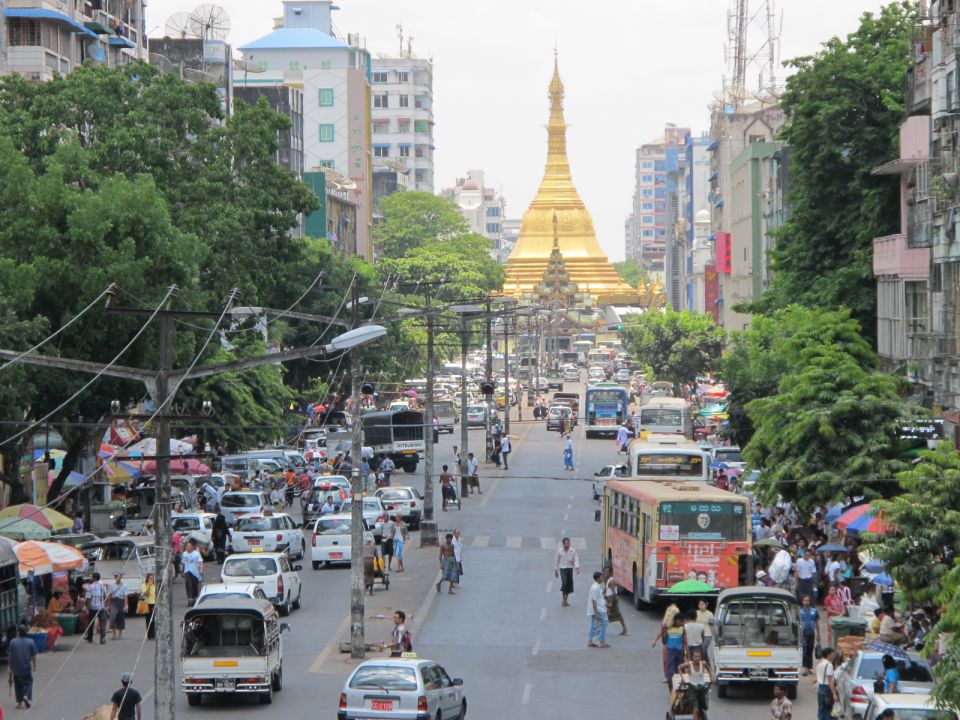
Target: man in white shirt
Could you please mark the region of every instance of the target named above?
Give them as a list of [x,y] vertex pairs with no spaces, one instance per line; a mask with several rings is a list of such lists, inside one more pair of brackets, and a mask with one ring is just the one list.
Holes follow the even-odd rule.
[[591,621],[587,645],[589,647],[607,648],[610,646],[605,641],[606,629],[609,622],[606,609],[606,602],[604,596],[603,574],[598,571],[593,574],[593,581],[588,596],[587,614]]
[[839,581],[839,575],[842,570],[842,564],[837,558],[836,554],[830,552],[830,559],[826,566],[825,570],[829,584],[837,584]]
[[503,470],[509,470],[508,462],[509,456],[512,451],[510,436],[505,434],[501,440],[501,453],[503,464]]
[[200,587],[203,577],[203,560],[194,542],[188,541],[186,546],[187,551],[182,554],[181,561],[185,583],[188,607],[193,605],[199,593]]
[[816,602],[816,585],[815,581],[817,569],[813,550],[808,548],[802,558],[797,560],[796,565],[796,571],[798,583],[797,588],[797,599],[802,602],[803,596],[809,596],[812,602]]
[[687,614],[687,620],[684,624],[684,633],[686,637],[686,643],[688,651],[691,657],[694,650],[699,650],[702,654],[703,650],[705,626],[697,620],[697,611],[692,609]]
[[789,578],[792,565],[792,560],[789,553],[786,549],[780,549],[776,554],[767,571],[772,581],[779,587],[785,587]]
[[472,488],[476,488],[478,494],[482,494],[479,483],[478,468],[479,464],[473,453],[469,452],[466,465],[468,480],[468,489],[472,495]]
[[568,596],[574,592],[573,572],[580,573],[580,564],[576,550],[571,547],[570,538],[566,537],[562,541],[562,545],[557,549],[555,564],[555,577],[561,578],[562,607],[568,606]]
[[[452,543],[454,550],[454,557],[458,567],[458,573],[462,581],[463,570],[462,559],[462,553],[461,532],[459,528],[454,528]],[[459,586],[460,582],[456,584]]]

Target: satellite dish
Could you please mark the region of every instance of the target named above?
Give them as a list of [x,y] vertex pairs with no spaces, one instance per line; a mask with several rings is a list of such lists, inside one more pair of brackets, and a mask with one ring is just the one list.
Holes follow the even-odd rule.
[[190,35],[207,40],[225,40],[230,31],[230,20],[225,10],[221,6],[212,4],[203,4],[196,7],[189,16]]
[[233,59],[233,68],[239,71],[253,73],[260,73],[265,72],[263,67],[247,61],[239,59]]
[[190,13],[184,12],[178,12],[171,15],[165,22],[164,31],[165,37],[178,38],[183,39],[191,36],[190,25]]
[[89,43],[86,47],[87,57],[96,64],[102,64],[106,59],[106,52],[98,43]]

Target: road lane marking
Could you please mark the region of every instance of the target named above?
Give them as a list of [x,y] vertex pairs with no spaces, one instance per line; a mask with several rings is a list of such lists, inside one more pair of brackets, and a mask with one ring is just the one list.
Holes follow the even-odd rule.
[[474,547],[487,547],[490,539],[489,536],[478,535],[474,537],[472,545]]
[[554,538],[550,537],[541,537],[540,540],[542,550],[550,550],[554,548]]
[[541,610],[540,617],[540,621],[545,621],[546,619],[547,613],[547,609],[548,608],[544,607]]
[[567,508],[568,510],[572,508],[572,504],[568,504]]
[[313,673],[322,673],[324,665],[335,648],[339,652],[339,646],[340,638],[347,634],[350,628],[351,620],[351,615],[348,613],[335,631],[331,639],[318,655],[308,668],[308,672]]
[[585,537],[575,537],[571,539],[571,544],[574,549],[579,550],[586,550],[587,546]]
[[539,654],[540,646],[540,641],[541,640],[537,639],[534,644],[531,651],[533,656],[537,656]]
[[[574,498],[574,496],[570,496],[570,499],[573,500]],[[569,504],[568,507],[570,507]]]
[[563,520],[566,521],[570,520],[569,519],[569,513],[566,513],[564,516]]
[[506,547],[509,548],[517,549],[521,548],[522,542],[522,536],[508,536],[506,539]]
[[529,704],[532,687],[531,683],[527,683],[524,687],[523,695],[522,700],[522,704],[525,705]]
[[547,593],[551,593],[553,589],[553,581],[549,581],[546,585],[546,591]]

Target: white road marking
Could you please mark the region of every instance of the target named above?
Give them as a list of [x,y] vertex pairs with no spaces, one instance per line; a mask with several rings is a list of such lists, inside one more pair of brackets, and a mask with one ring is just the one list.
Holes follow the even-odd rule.
[[571,539],[571,544],[574,549],[579,550],[586,550],[587,546],[585,537],[575,537]]
[[569,517],[569,513],[568,513],[566,514],[565,514],[563,519],[564,521],[568,521]]
[[555,542],[554,538],[550,537],[540,537],[541,547],[542,550],[552,550],[555,546]]
[[537,656],[539,654],[540,646],[540,639],[536,640],[533,646],[531,651],[533,656]]
[[547,614],[547,607],[542,607],[540,615],[540,619],[541,621],[545,621]]
[[570,499],[573,500],[574,498],[574,496],[570,496]]
[[567,508],[568,510],[572,508],[572,504],[568,504]]
[[532,684],[528,683],[524,686],[523,696],[522,699],[522,704],[525,705],[529,704],[532,688]]
[[546,591],[547,593],[551,593],[553,588],[553,581],[550,581],[546,583]]
[[474,537],[472,545],[474,547],[487,547],[489,543],[489,536],[478,535]]
[[506,547],[509,548],[517,549],[521,548],[522,540],[522,536],[508,536],[506,539]]

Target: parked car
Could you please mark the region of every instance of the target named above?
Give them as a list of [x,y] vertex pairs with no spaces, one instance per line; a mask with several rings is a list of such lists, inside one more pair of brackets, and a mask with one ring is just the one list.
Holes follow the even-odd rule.
[[211,513],[197,512],[189,513],[174,513],[171,517],[171,524],[173,531],[179,534],[185,539],[194,541],[201,553],[206,557],[212,556],[214,550],[212,540],[213,522],[217,516]]
[[877,695],[868,707],[864,720],[876,720],[885,710],[890,709],[894,710],[896,720],[960,720],[960,716],[955,709],[943,709],[937,708],[935,699],[930,694],[914,694],[897,693]]
[[[845,720],[864,720],[867,708],[874,696],[874,680],[877,675],[883,676],[884,671],[882,663],[883,652],[866,649],[860,651],[846,662],[844,670],[836,675],[837,688]],[[900,678],[900,692],[908,694],[929,694],[933,687],[933,677],[929,666],[925,660],[918,655],[911,654],[910,659],[895,658]]]
[[271,507],[269,496],[263,491],[236,491],[225,493],[221,499],[221,511],[225,518],[228,525],[235,525],[239,518],[252,515],[262,515],[265,509]]
[[[367,529],[371,530],[377,542],[380,542],[382,538],[382,529],[383,523],[387,521],[388,514],[381,501],[377,496],[362,496],[363,508],[362,513]],[[352,501],[348,499],[343,506],[341,512],[347,514],[352,512]]]
[[388,487],[378,489],[375,494],[382,502],[388,514],[399,514],[412,529],[419,529],[422,515],[423,503],[423,497],[416,488],[408,486]]
[[553,430],[562,431],[567,421],[573,414],[573,409],[566,405],[553,405],[548,409],[546,425],[546,430]]
[[467,421],[468,427],[484,427],[486,424],[487,410],[485,405],[475,404],[467,406]]
[[629,468],[626,464],[605,465],[602,469],[594,473],[595,480],[593,484],[593,493],[594,499],[600,499],[604,495],[605,481],[608,479],[617,479],[630,477]]
[[[344,563],[350,564],[351,560],[352,544],[352,516],[344,513],[323,516],[314,519],[306,529],[311,538],[311,563],[314,570],[318,570],[321,564]],[[373,542],[373,534],[365,528],[363,537],[369,537]]]
[[259,551],[284,552],[292,559],[303,559],[305,552],[305,542],[303,532],[293,517],[283,512],[269,516],[247,516],[239,519],[231,534],[231,551],[241,553]]
[[196,605],[204,601],[217,600],[246,599],[268,600],[261,587],[255,583],[210,583],[202,585],[196,600]]
[[327,498],[331,498],[335,511],[339,511],[345,501],[349,498],[350,492],[349,484],[345,487],[341,484],[332,480],[333,476],[321,476],[315,479],[314,485],[310,493],[301,495],[302,517],[302,524],[305,526],[318,515]]
[[284,615],[289,614],[290,609],[300,609],[302,588],[298,572],[302,566],[292,565],[286,554],[273,552],[235,554],[226,558],[221,570],[221,582],[228,583],[245,581],[258,584],[270,602]]
[[467,711],[467,702],[463,690],[463,680],[452,678],[443,667],[432,661],[420,658],[381,658],[364,661],[355,669],[345,683],[339,701],[337,720],[354,720],[369,718],[443,718],[447,720],[465,720]]

